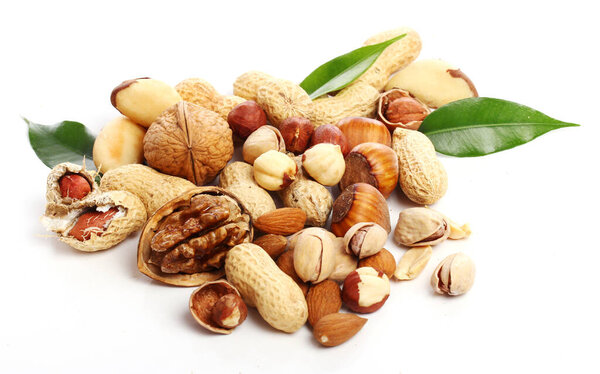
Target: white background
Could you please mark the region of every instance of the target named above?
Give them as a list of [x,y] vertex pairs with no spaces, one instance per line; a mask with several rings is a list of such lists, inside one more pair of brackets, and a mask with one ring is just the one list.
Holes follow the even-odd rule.
[[[598,92],[597,13],[583,1],[554,2],[500,1],[492,2],[368,1],[232,2],[75,1],[13,2],[0,8],[1,67],[0,93],[2,200],[0,284],[0,372],[142,372],[183,373],[327,372],[439,373],[522,372],[599,373],[597,360],[600,310],[598,306],[599,222]],[[482,96],[504,98],[531,106],[555,118],[584,125],[552,132],[524,146],[490,156],[468,159],[441,157],[450,177],[448,193],[434,207],[458,221],[469,221],[474,233],[468,240],[447,242],[435,247],[432,260],[418,280],[393,284],[389,300],[351,341],[336,348],[324,349],[314,342],[308,327],[288,336],[269,327],[254,310],[231,336],[209,334],[194,322],[186,307],[192,289],[163,286],[140,274],[135,266],[137,234],[113,249],[99,253],[80,253],[48,236],[38,220],[44,210],[47,169],[30,149],[22,116],[47,125],[68,119],[82,122],[96,132],[117,114],[108,99],[112,88],[125,79],[147,75],[174,84],[188,77],[201,77],[213,83],[222,93],[231,93],[234,78],[252,68],[299,82],[319,64],[357,47],[372,34],[403,25],[414,27],[423,36],[422,58],[441,58],[459,66],[474,82]],[[478,266],[475,285],[468,294],[455,298],[434,295],[428,279],[440,259],[460,249],[470,255]],[[394,195],[389,200],[394,225],[399,210],[411,205]],[[404,251],[390,242],[386,245],[398,259]]]

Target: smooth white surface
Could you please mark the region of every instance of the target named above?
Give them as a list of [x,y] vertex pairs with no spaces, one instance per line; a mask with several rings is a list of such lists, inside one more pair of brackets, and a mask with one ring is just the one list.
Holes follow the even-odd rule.
[[[2,203],[0,287],[0,372],[79,372],[245,373],[268,372],[498,373],[515,372],[590,373],[600,371],[597,359],[600,309],[598,302],[598,262],[599,160],[597,44],[600,36],[596,15],[588,1],[550,2],[504,1],[493,2],[369,1],[235,2],[96,2],[13,2],[0,10],[0,32],[2,49],[0,91]],[[137,234],[112,250],[92,254],[80,253],[48,236],[38,220],[44,209],[47,169],[30,149],[22,116],[47,125],[67,119],[79,121],[96,131],[118,114],[108,101],[112,88],[123,80],[148,75],[174,84],[188,77],[203,77],[224,93],[231,93],[234,78],[252,68],[297,81],[323,62],[355,48],[374,33],[404,25],[413,26],[423,36],[422,58],[442,58],[459,66],[473,80],[482,96],[500,97],[528,105],[556,118],[582,124],[580,128],[561,129],[547,134],[524,146],[481,158],[464,159],[441,157],[450,177],[448,194],[434,206],[457,221],[469,221],[474,233],[467,241],[448,241],[436,247],[432,259],[419,279],[403,283],[393,282],[389,300],[350,342],[328,350],[315,343],[307,326],[291,336],[272,329],[252,310],[247,321],[230,336],[217,336],[203,330],[191,317],[186,306],[192,289],[163,286],[140,274],[136,267]],[[432,294],[428,279],[440,259],[456,251],[465,251],[477,265],[476,284],[468,294],[453,299]],[[390,200],[393,225],[400,209],[411,205],[394,195]],[[388,247],[398,259],[403,251],[389,241]]]

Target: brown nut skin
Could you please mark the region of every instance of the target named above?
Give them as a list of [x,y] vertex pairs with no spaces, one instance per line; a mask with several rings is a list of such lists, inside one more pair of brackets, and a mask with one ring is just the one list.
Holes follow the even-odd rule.
[[392,277],[396,269],[396,264],[394,256],[387,250],[383,247],[377,254],[361,259],[358,263],[358,267],[371,267],[375,269],[384,273],[390,280]]
[[388,232],[392,231],[391,230],[389,211],[386,201],[382,194],[374,187],[365,183],[356,183],[349,186],[343,191],[334,202],[332,211],[332,216],[331,231],[338,237],[344,236],[347,231],[355,224],[361,222],[373,222],[378,224]]
[[[70,211],[72,206],[85,198],[88,199],[93,195],[97,195],[100,189],[95,181],[95,173],[88,170],[83,166],[67,162],[54,166],[48,175],[46,187],[46,215],[65,215]],[[89,192],[85,193],[88,189],[89,187]]]
[[307,148],[314,131],[314,127],[310,120],[302,117],[291,117],[286,119],[280,124],[279,129],[284,140],[286,148],[286,150],[297,154],[303,153]]
[[308,315],[308,321],[311,326],[314,326],[320,319],[326,315],[339,312],[342,305],[341,291],[339,285],[335,282],[331,280],[326,280],[311,287],[307,295]]
[[233,145],[232,134],[227,123],[216,113],[193,104],[181,101],[165,110],[149,128],[143,140],[144,156],[149,166],[164,173],[185,178],[197,185],[202,185],[211,181],[226,165],[233,155]]
[[378,120],[364,117],[348,117],[339,121],[336,125],[344,134],[348,142],[350,150],[359,144],[369,142],[374,142],[383,144],[387,146],[391,146],[391,136],[386,126]]
[[313,334],[314,338],[322,345],[328,347],[336,346],[344,343],[354,336],[364,325],[367,321],[367,319],[350,313],[332,313],[323,317],[314,325]]
[[239,104],[230,111],[227,117],[227,121],[234,134],[245,140],[252,132],[253,132],[260,127],[266,125],[267,121],[265,112],[262,109],[255,101],[246,101]]
[[253,243],[259,246],[265,250],[273,259],[277,259],[285,250],[287,246],[287,239],[285,236],[274,234],[267,234],[255,239]]
[[353,148],[349,154],[345,158],[346,167],[345,172],[340,181],[339,186],[342,191],[347,187],[358,182],[368,183],[378,189],[385,198],[389,197],[396,187],[399,174],[398,163],[398,158],[393,149],[380,143],[369,142],[360,144]]
[[336,126],[330,124],[326,124],[317,127],[314,132],[310,141],[309,147],[322,143],[329,143],[339,145],[341,149],[343,155],[346,156],[350,150],[348,142],[343,132]]
[[381,94],[378,105],[377,119],[383,122],[392,133],[398,126],[406,129],[417,130],[420,126],[425,118],[431,111],[425,104],[411,96],[409,92],[399,89],[393,89]]
[[81,200],[91,192],[91,186],[88,180],[83,176],[78,174],[68,173],[61,177],[58,181],[60,192],[62,198],[70,198],[74,200]]
[[197,322],[205,328],[213,332],[223,334],[230,334],[236,326],[240,325],[245,319],[247,315],[247,308],[238,291],[231,284],[224,280],[211,281],[202,285],[191,294],[189,301],[189,308],[192,315]]
[[381,308],[389,296],[390,290],[389,280],[383,272],[370,267],[362,267],[354,271],[347,276],[343,283],[342,298],[346,306],[353,311],[359,313],[371,313],[376,311]]
[[248,225],[248,230],[246,234],[243,238],[243,242],[251,242],[253,237],[253,231],[251,219],[249,213],[240,201],[232,194],[227,191],[217,187],[208,186],[204,187],[197,187],[188,191],[168,202],[155,212],[148,220],[142,230],[138,246],[138,250],[137,265],[140,272],[149,277],[160,282],[171,285],[188,287],[193,286],[199,286],[207,282],[217,280],[225,274],[223,268],[193,274],[177,273],[164,273],[160,267],[150,262],[152,252],[151,243],[160,226],[164,219],[179,209],[188,206],[191,199],[197,195],[224,196],[236,202],[241,212],[240,219],[247,219]]

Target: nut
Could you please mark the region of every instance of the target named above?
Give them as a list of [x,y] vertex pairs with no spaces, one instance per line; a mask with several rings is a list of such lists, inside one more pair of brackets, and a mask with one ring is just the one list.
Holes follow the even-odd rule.
[[301,209],[295,208],[280,208],[273,211],[266,213],[258,218],[254,223],[254,227],[259,230],[269,234],[286,235],[290,235],[299,231],[304,227],[306,220],[306,214]]
[[180,286],[196,286],[220,278],[223,274],[223,264],[228,250],[238,244],[251,241],[253,233],[249,214],[235,196],[224,190],[216,187],[198,187],[188,191],[164,205],[151,216],[143,229],[138,247],[138,269],[144,274],[153,279],[168,284]]
[[310,142],[310,147],[322,143],[329,143],[339,145],[341,149],[343,155],[346,156],[350,150],[347,139],[340,129],[336,126],[330,124],[326,124],[320,126],[315,129]]
[[228,115],[235,106],[247,100],[239,96],[225,95],[221,95],[211,84],[204,80],[199,78],[188,78],[177,84],[175,88],[183,100],[200,106],[217,113],[225,120],[227,120]]
[[391,146],[391,138],[390,133],[385,125],[381,122],[374,119],[362,117],[348,117],[339,121],[336,125],[344,134],[347,140],[350,150],[359,144],[369,142],[374,142],[383,144],[387,146]]
[[283,189],[291,184],[295,180],[298,169],[296,163],[289,157],[285,154],[274,150],[270,150],[262,154],[255,160],[253,172],[254,178],[259,185],[267,190],[276,191]]
[[478,97],[477,91],[472,82],[462,71],[443,61],[430,59],[432,60],[420,60],[410,65],[392,77],[387,84],[385,88],[387,90],[394,88],[398,88],[406,90],[431,108],[437,108],[448,103],[465,98]]
[[166,203],[187,191],[196,187],[193,183],[185,179],[160,173],[147,166],[139,164],[130,164],[113,169],[104,174],[101,180],[100,187],[102,191],[126,191],[135,195],[141,200],[145,207],[148,217],[152,216],[158,209]]
[[323,317],[329,314],[339,312],[342,305],[341,293],[340,288],[336,282],[330,280],[326,280],[312,287],[311,287],[307,295],[308,315],[308,321],[313,328],[317,322]]
[[365,183],[356,183],[343,190],[334,203],[333,208],[331,226],[331,231],[337,236],[344,236],[348,229],[357,223],[362,222],[375,222],[389,232],[391,231],[388,206],[384,197],[375,187]]
[[256,101],[257,97],[258,89],[266,83],[271,80],[275,79],[275,78],[265,73],[258,71],[250,71],[243,74],[236,79],[233,85],[233,91],[234,95],[242,97],[248,100]]
[[202,285],[191,294],[189,301],[189,308],[192,315],[199,324],[207,329],[216,333],[225,334],[230,334],[233,329],[241,324],[245,319],[247,315],[247,308],[236,289],[225,280],[216,280],[218,281],[208,282]]
[[313,101],[313,113],[311,119],[316,126],[335,123],[344,118],[349,117],[373,117],[376,109],[376,104],[379,97],[380,91],[374,87],[364,82],[357,82],[359,83],[349,85],[333,96],[325,95]]
[[244,139],[248,138],[248,136],[260,127],[266,125],[266,114],[256,102],[252,101],[246,101],[235,106],[228,114],[227,121],[234,134]]
[[67,162],[55,165],[47,177],[46,198],[47,202],[46,207],[46,215],[62,215],[67,214],[71,206],[86,197],[97,193],[98,187],[94,180],[94,175],[82,166]]
[[88,180],[84,176],[77,174],[67,173],[61,177],[58,181],[60,192],[62,198],[69,198],[73,200],[81,200],[91,192],[91,186]]
[[384,273],[390,280],[392,277],[396,269],[396,264],[394,256],[390,252],[383,247],[380,251],[375,254],[365,258],[361,259],[358,264],[358,268],[365,267],[371,267],[375,269]]
[[142,203],[135,195],[122,191],[111,191],[107,192],[90,194],[84,199],[70,205],[64,211],[63,206],[49,204],[45,215],[41,220],[47,230],[57,233],[60,240],[78,250],[86,252],[93,252],[110,248],[123,241],[131,234],[142,227],[146,219],[146,211]]
[[328,186],[332,186],[338,183],[342,177],[345,170],[345,163],[340,146],[327,143],[321,143],[312,147],[305,152],[302,158],[302,165],[308,174],[318,182],[323,185]]
[[285,152],[285,144],[282,136],[278,129],[271,126],[266,125],[259,128],[248,137],[244,143],[242,153],[244,161],[250,164],[254,164],[256,158],[270,150],[273,150],[281,152]]
[[389,197],[397,185],[398,175],[398,159],[396,153],[389,147],[379,143],[368,142],[357,145],[345,158],[346,169],[344,174],[340,181],[340,191],[353,184],[360,182],[367,183],[377,188],[385,198]]
[[312,101],[308,95],[299,85],[287,80],[273,78],[267,81],[258,89],[256,101],[266,112],[270,123],[277,127],[286,119],[290,117],[298,117],[311,118],[313,110],[312,107]]
[[138,125],[127,118],[123,117],[119,117],[111,121],[105,126],[101,130],[94,143],[93,150],[93,160],[99,172],[103,173],[120,166],[128,164],[140,164],[144,161],[143,144],[143,139],[146,133],[146,129]]
[[331,347],[339,345],[347,341],[355,335],[364,325],[367,321],[367,319],[348,313],[332,313],[321,318],[314,326],[313,335],[318,342],[324,346]]
[[454,296],[463,294],[470,290],[474,282],[475,272],[475,267],[473,262],[467,255],[459,252],[446,257],[437,267],[433,273],[431,279],[431,284],[435,292]]
[[308,119],[300,117],[291,117],[286,119],[280,124],[279,129],[285,142],[286,149],[297,154],[302,153],[306,150],[314,130],[314,127]]
[[329,231],[323,228],[319,227],[309,227],[301,230],[288,237],[288,249],[293,250],[295,246],[300,235],[304,233],[308,233],[328,236],[332,240],[336,239],[335,235]]
[[405,253],[397,264],[394,274],[395,278],[399,280],[411,280],[415,278],[420,274],[427,264],[432,254],[432,250],[431,246],[426,246],[424,247],[414,247],[405,252]]
[[406,91],[398,89],[393,89],[382,94],[379,100],[377,118],[385,124],[392,133],[396,127],[400,127],[413,130],[417,130],[420,126],[425,118],[430,112],[429,108],[424,104],[414,98]]
[[448,237],[450,239],[456,240],[461,239],[463,239],[469,237],[472,232],[470,228],[469,224],[460,225],[446,217],[447,220],[450,226],[450,233]]
[[347,275],[353,271],[357,269],[357,258],[353,255],[347,253],[345,249],[344,238],[338,237],[333,238],[333,243],[335,255],[335,266],[333,271],[330,275],[328,279],[338,282],[343,282]]
[[253,220],[268,212],[276,210],[276,206],[274,200],[267,191],[258,185],[254,179],[252,165],[239,161],[230,163],[223,169],[219,176],[219,186],[232,193],[241,201],[251,214]]
[[151,79],[146,77],[129,80],[123,82],[113,89],[111,96],[111,103],[121,113],[136,123],[147,128],[154,122],[163,111],[182,100],[181,96],[174,88],[159,80]]
[[228,252],[225,263],[225,270],[228,280],[237,288],[244,299],[249,306],[255,306],[263,319],[273,327],[282,331],[290,333],[297,331],[305,324],[308,316],[308,309],[304,295],[296,283],[288,276],[280,270],[268,254],[258,246],[250,243],[246,243],[235,246]]
[[309,284],[303,281],[296,273],[293,262],[293,250],[290,249],[282,254],[278,257],[276,263],[280,270],[290,277],[298,285],[302,292],[305,298],[309,291]]
[[449,223],[444,215],[432,209],[420,207],[406,209],[400,212],[397,224],[394,233],[394,240],[399,244],[412,247],[429,246],[437,244],[448,238],[450,231]]
[[274,259],[280,256],[285,250],[287,246],[287,240],[285,236],[273,234],[267,234],[255,239],[253,243],[259,246],[264,250]]
[[393,145],[392,147],[398,156],[399,170],[399,184],[403,192],[409,199],[418,204],[429,205],[434,203],[443,197],[446,192],[448,185],[448,179],[447,174],[442,164],[438,159],[433,145],[427,136],[420,132],[401,128],[397,128],[393,134]]
[[382,272],[370,267],[361,267],[349,274],[344,281],[342,292],[342,299],[348,308],[358,313],[370,313],[374,312],[383,306],[389,295],[390,291],[390,285],[388,277]]
[[299,277],[305,282],[311,282],[314,284],[324,281],[332,273],[335,266],[335,254],[332,241],[328,235],[318,232],[305,232],[298,237],[294,249],[293,261],[295,270]]
[[227,123],[214,112],[205,109],[193,104],[182,101],[164,111],[149,128],[143,140],[144,154],[149,166],[167,174],[183,177],[198,185],[210,182],[225,166],[232,157],[233,153],[233,144],[231,132]]
[[378,224],[370,222],[359,222],[351,227],[345,234],[344,241],[345,249],[347,253],[356,255],[360,259],[362,259],[376,254],[380,251],[387,240],[388,232]]

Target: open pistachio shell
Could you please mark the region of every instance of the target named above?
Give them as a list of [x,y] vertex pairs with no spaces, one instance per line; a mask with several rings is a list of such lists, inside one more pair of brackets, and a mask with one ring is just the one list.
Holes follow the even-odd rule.
[[[192,198],[199,195],[221,196],[238,207],[240,212],[239,219],[247,229],[247,233],[242,237],[242,242],[252,242],[253,232],[251,218],[249,212],[239,200],[231,193],[217,187],[207,186],[205,187],[198,187],[190,190],[168,202],[155,212],[148,220],[142,231],[138,247],[138,269],[144,274],[151,278],[167,284],[179,286],[198,286],[210,281],[220,278],[225,274],[223,268],[195,273],[166,273],[162,271],[160,266],[151,263],[152,250],[151,243],[154,236],[160,229],[163,220],[172,214],[189,206]],[[206,234],[205,229],[199,234]]]
[[403,210],[399,215],[399,219],[394,232],[394,240],[399,244],[407,246],[431,246],[439,243],[446,239],[450,234],[450,225],[446,217],[442,214],[432,209],[420,207],[416,207]]
[[56,165],[53,169],[52,169],[47,178],[46,201],[47,199],[46,211],[45,215],[65,215],[71,208],[71,206],[80,201],[69,197],[62,197],[59,182],[62,177],[68,174],[76,174],[81,176],[87,180],[90,185],[91,191],[85,198],[88,198],[99,193],[99,189],[94,179],[95,177],[95,173],[89,171],[83,166],[67,162]]

